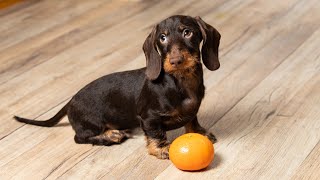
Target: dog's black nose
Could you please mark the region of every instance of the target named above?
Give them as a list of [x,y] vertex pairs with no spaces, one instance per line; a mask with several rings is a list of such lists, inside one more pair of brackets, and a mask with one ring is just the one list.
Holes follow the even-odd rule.
[[170,64],[174,67],[176,67],[180,65],[183,61],[183,57],[181,56],[177,56],[179,57],[174,57],[170,58]]

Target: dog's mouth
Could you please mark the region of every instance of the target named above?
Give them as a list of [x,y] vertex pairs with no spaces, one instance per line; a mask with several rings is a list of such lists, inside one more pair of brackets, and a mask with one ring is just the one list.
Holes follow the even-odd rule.
[[179,56],[173,56],[167,55],[164,61],[164,68],[165,72],[170,73],[174,73],[174,72],[187,70],[194,69],[198,63],[200,63],[199,57],[195,55],[192,55],[188,52],[184,51],[183,50]]

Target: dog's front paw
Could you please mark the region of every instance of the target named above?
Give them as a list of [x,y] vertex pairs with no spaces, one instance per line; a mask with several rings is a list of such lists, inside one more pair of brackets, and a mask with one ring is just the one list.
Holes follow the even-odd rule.
[[215,136],[211,133],[206,133],[205,135],[213,144],[217,142],[217,140]]
[[160,147],[160,151],[157,156],[158,159],[169,159],[169,145],[166,146],[161,148]]
[[160,141],[156,139],[147,138],[147,143],[148,153],[151,155],[155,156],[159,159],[169,159],[169,146],[170,146],[168,142],[164,141]]
[[148,146],[148,150],[149,154],[155,156],[159,159],[169,159],[169,145],[162,147],[152,147]]

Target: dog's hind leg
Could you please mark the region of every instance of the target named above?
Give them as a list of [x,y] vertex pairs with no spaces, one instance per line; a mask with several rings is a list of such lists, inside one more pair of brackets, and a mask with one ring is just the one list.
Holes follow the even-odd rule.
[[[128,138],[129,138],[130,135],[128,134],[126,130],[108,130],[101,134],[96,136],[92,136],[84,138],[79,138],[79,136],[75,135],[75,140],[77,143],[84,144],[102,145],[109,146],[113,144],[119,144],[121,143]],[[81,134],[82,136],[85,134]]]
[[95,135],[95,133],[93,131],[89,130],[84,130],[86,131],[82,131],[80,134],[78,131],[74,137],[75,142],[79,144],[90,144],[90,141],[89,143],[88,138],[96,136]]
[[129,137],[129,136],[125,131],[117,130],[108,130],[104,133],[100,135],[88,138],[88,141],[95,145],[106,145],[106,146],[114,144],[119,144],[121,143]]

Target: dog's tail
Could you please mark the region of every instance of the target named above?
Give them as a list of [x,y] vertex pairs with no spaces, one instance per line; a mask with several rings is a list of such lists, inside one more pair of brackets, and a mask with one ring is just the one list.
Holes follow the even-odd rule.
[[20,122],[22,122],[28,124],[39,126],[47,127],[51,127],[59,123],[63,117],[67,114],[67,112],[69,105],[69,101],[56,115],[49,119],[44,121],[40,121],[34,120],[23,118],[16,116],[14,116],[14,120],[15,119]]

